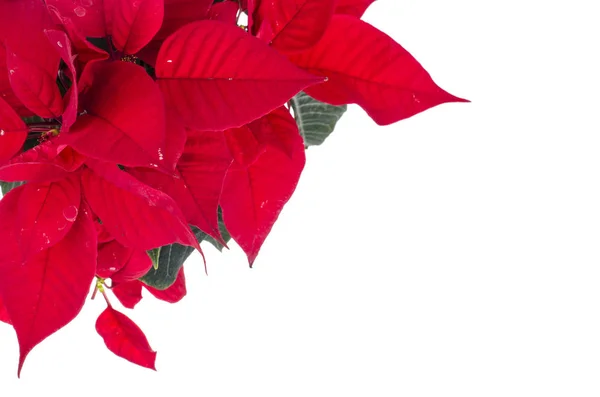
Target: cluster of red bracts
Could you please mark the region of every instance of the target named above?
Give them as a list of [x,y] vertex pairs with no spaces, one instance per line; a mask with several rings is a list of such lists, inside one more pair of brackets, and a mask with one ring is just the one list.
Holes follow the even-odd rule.
[[[19,372],[30,349],[75,318],[80,311],[92,285],[106,297],[105,280],[111,278],[111,290],[125,307],[132,308],[140,301],[143,283],[138,280],[154,265],[146,251],[174,243],[200,248],[190,224],[222,243],[218,214],[219,207],[227,230],[253,263],[268,233],[297,185],[305,161],[303,140],[286,103],[302,89],[317,99],[334,105],[357,103],[379,124],[389,124],[445,102],[461,101],[438,87],[415,59],[392,39],[359,19],[373,0],[281,0],[275,1],[147,0],[0,0],[0,181],[20,183],[0,200],[0,319],[13,325],[20,345]],[[139,327],[109,304],[95,325],[111,352],[138,364],[154,369],[155,355]],[[185,296],[185,277],[181,270],[174,285],[163,291],[145,286],[155,297],[174,303]],[[240,28],[237,24],[242,9],[248,16],[248,26]]]

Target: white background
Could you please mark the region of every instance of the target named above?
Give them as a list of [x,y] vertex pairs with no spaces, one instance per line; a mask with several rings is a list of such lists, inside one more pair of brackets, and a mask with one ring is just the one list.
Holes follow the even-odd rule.
[[15,335],[9,326],[0,325],[0,393],[4,396],[169,396],[319,397],[344,396],[600,396],[600,135],[600,33],[593,1],[490,1],[378,0],[365,18],[396,39],[417,57],[442,87],[474,102],[444,105],[389,127],[378,127],[353,106],[328,142],[308,151],[308,164],[296,194],[282,214],[251,271],[238,247],[222,255],[207,246],[209,277],[204,276],[198,255],[187,267],[189,296],[174,307],[148,298],[132,312],[126,311],[145,331],[158,356],[158,373],[137,367],[109,353],[94,329],[95,317],[105,308],[102,299],[89,302],[77,320],[38,346],[29,356],[20,381],[16,379],[18,349]]

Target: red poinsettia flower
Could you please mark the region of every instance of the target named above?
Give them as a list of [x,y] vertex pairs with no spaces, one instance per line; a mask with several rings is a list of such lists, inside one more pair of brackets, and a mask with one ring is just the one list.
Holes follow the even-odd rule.
[[[202,240],[223,248],[231,236],[245,252],[252,266],[276,219],[295,190],[305,163],[305,148],[327,135],[309,128],[304,119],[317,113],[338,120],[348,103],[358,104],[380,125],[393,123],[443,103],[464,101],[439,88],[419,63],[393,39],[360,19],[373,0],[281,0],[277,1],[147,0],[0,0],[0,179],[5,194],[0,203],[0,320],[13,325],[20,345],[19,374],[26,356],[37,344],[75,318],[83,306],[91,285],[106,298],[107,308],[99,317],[95,327],[111,352],[142,366],[154,369],[156,355],[141,330],[129,318],[112,307],[106,290],[111,290],[124,307],[131,309],[141,301],[143,287],[157,298],[174,304],[186,295],[183,263]],[[248,15],[248,26],[237,26],[242,11]],[[305,115],[310,104],[319,106],[320,111]]]

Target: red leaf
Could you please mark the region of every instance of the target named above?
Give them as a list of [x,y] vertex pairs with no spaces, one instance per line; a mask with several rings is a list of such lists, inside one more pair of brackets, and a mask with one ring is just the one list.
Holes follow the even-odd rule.
[[60,242],[70,231],[77,217],[81,201],[81,190],[79,178],[73,176],[55,182],[47,183],[28,183],[23,186],[19,201],[19,206],[16,219],[16,226],[19,233],[19,243],[23,260],[27,260],[39,252],[47,249]]
[[280,107],[267,115],[249,124],[249,126],[257,141],[264,144],[280,150],[291,158],[297,149],[297,135],[299,134],[297,124],[295,120],[288,110],[284,107]]
[[[0,259],[0,294],[18,337],[20,348],[19,373],[28,354],[36,345],[74,319],[83,306],[95,273],[96,261],[96,232],[91,218],[87,209],[80,209],[80,215],[67,236],[58,244],[33,256],[29,261],[22,262],[14,254],[8,257],[3,253]],[[15,225],[11,218],[4,218],[0,226],[0,239],[3,243],[3,248],[17,245],[14,229]],[[0,203],[2,207],[7,206],[16,212],[18,195],[13,195],[11,191]]]
[[189,23],[201,20],[206,18],[211,7],[212,0],[165,0],[164,5],[165,9],[164,14],[164,20],[160,30],[155,38],[162,41],[182,27]]
[[57,118],[62,115],[64,107],[63,100],[57,85],[56,80],[58,69],[58,62],[56,62],[56,68],[49,72],[43,69],[37,64],[19,56],[7,47],[7,66],[9,73],[9,80],[14,93],[25,106],[37,115],[44,118]]
[[89,157],[108,161],[131,167],[144,166],[167,169],[164,159],[166,126],[165,121],[165,107],[162,95],[155,84],[142,67],[130,63],[114,62],[113,63],[94,64],[93,83],[82,99],[83,105],[88,114],[81,116],[73,126],[72,133],[65,136],[65,142],[81,153]]
[[142,297],[142,284],[140,281],[136,280],[124,282],[115,282],[113,279],[113,284],[111,290],[125,308],[132,309],[141,301]]
[[180,118],[174,111],[167,109],[166,118],[166,149],[164,153],[164,162],[168,170],[174,170],[183,153],[187,137],[187,132]]
[[27,127],[16,112],[11,108],[9,104],[0,97],[0,162],[8,161],[21,149],[27,137],[28,132]]
[[164,290],[159,290],[150,286],[140,283],[154,296],[158,299],[162,300],[169,303],[176,303],[182,300],[186,296],[187,292],[185,277],[183,267],[179,271],[179,272],[175,281],[171,286]]
[[142,330],[128,317],[109,306],[99,316],[96,323],[96,329],[98,333],[103,339],[108,349],[116,355],[140,366],[155,370],[156,352],[152,350]]
[[335,105],[358,103],[379,125],[387,125],[409,117],[437,105],[448,102],[465,102],[443,90],[434,83],[430,76],[410,54],[390,37],[368,24],[354,17],[336,14],[332,19],[330,26],[321,41],[307,52],[291,57],[293,62],[313,73],[328,77],[328,82],[306,89],[307,93],[317,99]]
[[169,105],[173,107],[182,118],[187,128],[205,131],[215,131],[239,127],[258,118],[283,104],[299,91],[322,80],[298,69],[281,55],[258,40],[236,27],[216,21],[205,20],[186,25],[166,40],[159,53],[156,68],[159,86],[162,90]]
[[153,40],[136,54],[140,58],[150,65],[154,66],[160,49],[165,39],[182,27],[189,23],[205,19],[206,18],[213,0],[165,0],[164,21],[159,31],[155,36]]
[[148,44],[159,30],[163,22],[164,12],[164,0],[117,0],[112,8],[112,19],[111,33],[113,42],[116,48],[126,54],[135,54],[147,44]]
[[262,1],[260,11],[263,16],[259,37],[271,43],[272,46],[283,52],[295,52],[305,50],[317,43],[326,30],[334,10],[336,0],[282,0],[278,1]]
[[104,1],[100,0],[92,1],[86,0],[75,2],[72,0],[44,0],[49,7],[54,7],[63,17],[71,20],[84,37],[102,37],[106,36],[106,27]]
[[15,157],[7,163],[0,166],[0,180],[9,182],[30,181],[42,182],[59,180],[66,177],[68,173],[77,170],[83,163],[83,159],[80,155],[69,148],[65,148],[57,154],[61,147],[56,143],[60,140],[51,140],[43,143]]
[[[104,60],[109,57],[106,52],[98,48],[89,42],[72,19],[67,17],[59,11],[56,7],[49,5],[48,8],[58,25],[60,25],[68,36],[77,56],[76,62],[83,67],[87,63],[100,60]],[[45,2],[49,3],[53,0],[48,0]],[[89,38],[94,35],[88,35]]]
[[96,274],[102,278],[109,278],[125,266],[131,253],[131,249],[124,246],[116,240],[112,240],[105,243],[100,244],[98,248],[98,254]]
[[44,29],[52,29],[53,25],[44,3],[38,0],[21,0],[17,1],[3,1],[0,16],[0,40],[4,47],[0,49],[6,51],[6,61],[10,83],[15,94],[28,109],[42,117],[54,118],[61,115],[63,109],[62,98],[56,84],[56,79],[60,57],[46,38],[44,34]]
[[185,185],[195,204],[196,212],[185,204],[181,207],[190,212],[190,218],[189,222],[218,240],[221,240],[218,224],[218,205],[226,173],[232,162],[223,133],[215,132],[188,131],[188,138],[183,153],[177,166],[182,181]]
[[68,132],[70,128],[76,120],[78,108],[77,74],[74,62],[75,57],[73,54],[70,40],[66,33],[56,30],[46,30],[45,34],[53,45],[70,71],[71,82],[71,86],[66,96],[67,99],[62,120],[61,132],[64,133]]
[[248,125],[238,128],[226,130],[225,135],[227,139],[227,143],[232,157],[237,164],[246,167],[254,163],[259,156],[267,149],[263,142],[259,142]]
[[129,257],[124,267],[119,270],[111,276],[112,281],[121,283],[136,280],[144,275],[149,271],[152,266],[152,261],[147,252],[142,250],[132,249]]
[[367,9],[375,0],[337,0],[335,12],[337,14],[345,14],[354,16],[358,18],[361,18]]
[[295,135],[295,150],[291,158],[278,149],[268,146],[255,162],[248,167],[235,163],[228,170],[220,203],[223,213],[223,218],[225,225],[233,238],[247,254],[251,266],[283,207],[290,198],[295,189],[305,162],[304,144],[296,126]]
[[197,227],[217,240],[223,243],[218,226],[218,204],[226,172],[232,161],[222,132],[190,132],[183,154],[177,166],[178,176],[172,176],[146,169],[136,169],[130,170],[131,174],[141,181],[173,198],[181,209],[188,223]]
[[4,100],[20,117],[27,117],[35,115],[30,110],[25,107],[15,95],[10,85],[9,74],[6,64],[6,50],[0,39],[0,98]]
[[246,4],[248,19],[248,30],[252,35],[256,36],[259,31],[262,24],[262,16],[260,12],[262,0],[246,0]]
[[126,247],[114,240],[99,245],[98,252],[98,260],[96,274],[102,278],[109,278],[116,283],[122,283],[136,280],[147,273],[152,266],[152,261],[146,251]]
[[102,225],[99,221],[95,221],[95,224],[97,232],[98,244],[106,243],[111,241],[114,240],[114,239],[106,229],[103,224]]
[[2,301],[1,296],[0,299],[0,321],[1,321],[7,324],[12,325],[12,323],[9,316],[8,317],[8,313]]
[[88,169],[84,170],[82,174],[82,183],[86,199],[111,235],[125,246],[145,251],[176,242],[185,245],[191,246],[200,249],[196,239],[175,202],[167,195],[140,182],[127,173],[121,171],[117,168],[103,164],[97,164],[94,168],[94,172]]
[[213,4],[208,15],[209,19],[223,22],[232,25],[237,25],[237,14],[239,10],[239,4],[235,1],[228,0],[220,3]]

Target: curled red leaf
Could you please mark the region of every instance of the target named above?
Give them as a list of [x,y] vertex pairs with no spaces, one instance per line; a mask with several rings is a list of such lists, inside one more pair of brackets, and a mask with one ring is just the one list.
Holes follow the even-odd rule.
[[113,280],[113,282],[111,290],[124,307],[132,309],[141,301],[142,297],[142,283],[137,280],[121,282],[117,282]]
[[179,271],[179,272],[175,281],[171,286],[164,290],[160,290],[144,284],[143,286],[155,297],[166,302],[171,303],[176,303],[182,300],[186,296],[187,292],[185,276],[183,266]]
[[140,366],[155,370],[156,352],[152,350],[144,333],[131,319],[109,306],[99,316],[96,323],[96,329],[98,333],[103,339],[108,349],[116,355]]

